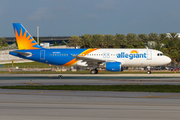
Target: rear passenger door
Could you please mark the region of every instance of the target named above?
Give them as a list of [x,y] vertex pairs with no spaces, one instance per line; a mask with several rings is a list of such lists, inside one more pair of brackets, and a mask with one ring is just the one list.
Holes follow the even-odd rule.
[[40,53],[40,58],[41,60],[45,60],[45,50],[41,50]]

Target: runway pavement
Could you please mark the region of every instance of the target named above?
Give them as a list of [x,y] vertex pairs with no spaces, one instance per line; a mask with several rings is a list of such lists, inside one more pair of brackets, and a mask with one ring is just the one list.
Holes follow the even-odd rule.
[[122,74],[124,75],[117,74],[119,75],[114,74],[104,75],[100,74],[96,75],[78,74],[63,74],[60,78],[58,74],[1,74],[0,77],[0,86],[6,86],[25,85],[162,85],[166,84],[171,85],[180,85],[180,74],[153,74],[149,75],[145,74]]
[[121,120],[171,120],[169,119],[175,120],[179,120],[180,116],[180,93],[151,93],[152,96],[149,96],[149,93],[145,92],[117,92],[85,91],[57,91],[45,90],[41,92],[40,90],[16,90],[0,89],[0,120]]
[[[76,91],[54,90],[18,90],[0,89],[0,120],[67,120],[131,120],[168,120],[172,119],[175,120],[179,120],[180,116],[180,93],[169,93],[129,92],[121,92],[99,91]],[[143,74],[141,75],[113,75],[74,75],[64,74],[61,78],[53,74],[49,75],[41,74],[12,74],[8,75],[0,75],[0,86],[11,85],[62,85],[66,84],[71,85],[113,85],[122,84],[133,85],[138,84],[142,85],[147,84],[173,84],[178,85],[180,82],[180,74],[172,74],[168,76],[159,75],[152,75],[154,74],[148,76]]]

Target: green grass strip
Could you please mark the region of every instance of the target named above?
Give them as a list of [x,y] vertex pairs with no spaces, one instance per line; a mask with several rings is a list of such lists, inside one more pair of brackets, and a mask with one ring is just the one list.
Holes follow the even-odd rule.
[[43,89],[44,90],[72,90],[89,91],[121,91],[138,92],[150,92],[148,91],[155,92],[169,92],[180,93],[180,85],[58,85],[40,86],[34,86],[28,85],[30,86],[1,86],[0,88],[5,89],[24,89],[39,90]]

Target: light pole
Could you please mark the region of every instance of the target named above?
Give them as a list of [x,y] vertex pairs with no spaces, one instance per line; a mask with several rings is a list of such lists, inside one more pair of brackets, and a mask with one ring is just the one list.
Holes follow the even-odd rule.
[[37,42],[39,45],[39,26],[37,26]]

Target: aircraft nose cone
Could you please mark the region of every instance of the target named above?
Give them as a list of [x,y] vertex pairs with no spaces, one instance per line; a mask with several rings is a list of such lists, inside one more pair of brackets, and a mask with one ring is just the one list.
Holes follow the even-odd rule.
[[167,64],[169,64],[171,62],[171,58],[167,57],[167,58],[166,62],[167,60]]

